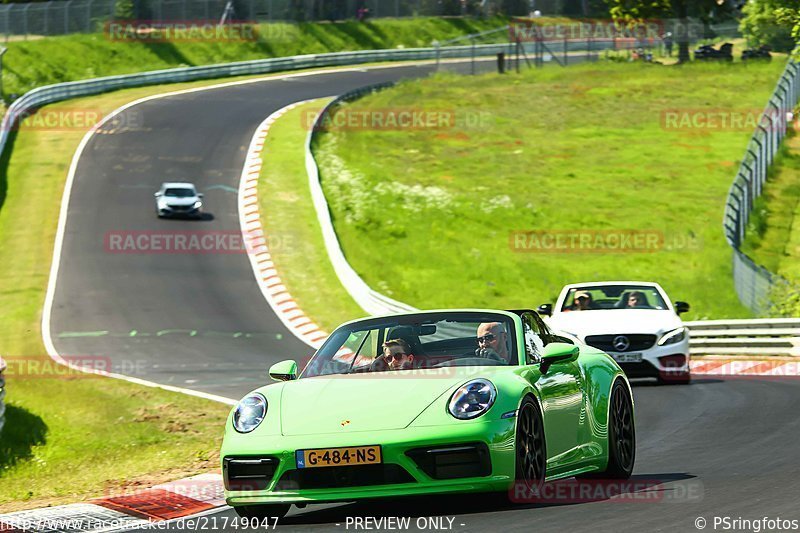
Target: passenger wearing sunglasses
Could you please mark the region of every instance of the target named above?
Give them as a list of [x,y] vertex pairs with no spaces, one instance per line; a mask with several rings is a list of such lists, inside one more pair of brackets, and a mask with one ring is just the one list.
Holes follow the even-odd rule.
[[507,346],[507,335],[504,324],[498,322],[483,323],[478,326],[477,333],[477,337],[478,347],[475,353],[477,357],[493,359],[509,363],[509,356]]

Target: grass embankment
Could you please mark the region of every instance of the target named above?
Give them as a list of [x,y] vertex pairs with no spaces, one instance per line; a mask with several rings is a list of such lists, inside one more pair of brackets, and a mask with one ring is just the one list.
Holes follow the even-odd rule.
[[[26,378],[8,375],[7,420],[0,438],[0,512],[77,501],[218,469],[218,453],[224,421],[230,407],[218,403],[120,381],[94,377],[46,378],[32,365],[49,363],[40,335],[41,312],[47,285],[61,197],[68,167],[84,131],[52,131],[23,128],[18,132],[10,157],[5,157],[0,168],[0,289],[0,352],[12,366],[28,370]],[[147,87],[53,105],[49,110],[87,108],[108,112],[129,101],[168,90],[163,87]],[[168,86],[172,89],[213,84],[208,81]]]
[[272,23],[259,25],[256,40],[200,41],[176,40],[169,42],[129,42],[112,38],[111,33],[81,34],[6,43],[8,51],[3,58],[3,90],[5,95],[20,94],[38,86],[95,77],[185,66],[193,66],[305,54],[371,49],[430,46],[433,40],[442,40],[499,27],[506,23],[504,19],[430,18],[412,19],[379,19],[363,23],[352,21],[333,23]]
[[800,136],[791,132],[785,140],[771,170],[762,195],[756,203],[742,250],[758,263],[771,271],[791,280],[800,281]]
[[800,317],[800,137],[795,130],[790,130],[770,171],[762,196],[756,200],[742,250],[756,262],[785,279],[787,283],[778,283],[771,292],[769,313],[775,316],[788,317]]
[[287,112],[271,127],[262,155],[263,163],[259,185],[259,199],[261,218],[268,238],[272,259],[287,289],[300,306],[320,327],[330,332],[344,321],[364,316],[365,312],[352,299],[342,286],[328,258],[311,196],[305,164],[305,144],[308,133],[309,114],[314,115],[322,109],[327,100],[315,100]]
[[[455,114],[457,126],[443,129],[335,129],[324,135],[316,150],[322,169],[322,180],[343,248],[352,265],[373,288],[418,307],[482,306],[512,308],[553,301],[563,283],[604,279],[659,280],[673,298],[692,302],[693,308],[687,319],[749,316],[736,298],[731,277],[731,252],[722,235],[721,222],[726,194],[752,130],[745,128],[727,129],[667,123],[665,112],[749,113],[764,106],[784,65],[775,60],[768,64],[696,64],[674,67],[603,62],[560,69],[529,70],[520,75],[465,77],[442,75],[419,82],[409,82],[354,103],[345,109],[381,115],[386,109],[421,109]],[[512,245],[514,232],[533,230],[547,235],[592,236],[597,232],[631,230],[664,239],[653,253],[574,253],[521,252]]]

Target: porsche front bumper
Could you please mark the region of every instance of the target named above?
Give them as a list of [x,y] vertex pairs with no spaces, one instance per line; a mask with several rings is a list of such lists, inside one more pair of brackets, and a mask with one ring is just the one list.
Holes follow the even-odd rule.
[[[315,435],[258,437],[230,433],[223,443],[222,454],[226,500],[229,505],[252,505],[276,503],[314,503],[410,495],[508,490],[513,482],[515,470],[515,453],[514,442],[516,417],[435,427],[411,427],[390,431]],[[295,458],[296,450],[381,445],[382,464],[378,465],[310,468],[298,469]],[[231,466],[255,464],[262,460],[264,474],[258,480],[257,469],[247,471],[238,469],[246,474],[238,479]]]

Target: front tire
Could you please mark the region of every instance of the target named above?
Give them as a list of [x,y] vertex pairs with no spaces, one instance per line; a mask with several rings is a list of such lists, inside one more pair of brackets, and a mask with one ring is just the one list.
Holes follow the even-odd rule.
[[545,481],[547,454],[542,414],[537,402],[529,397],[525,397],[519,409],[515,441],[516,459],[514,488],[509,492],[510,500],[515,504],[518,500],[518,489],[523,489],[526,494],[536,497]]
[[279,519],[284,517],[288,512],[291,506],[290,504],[268,504],[264,505],[235,506],[234,509],[238,516],[244,518],[259,518],[257,519],[272,518]]
[[603,473],[604,477],[612,479],[627,479],[631,476],[635,461],[635,449],[636,445],[633,406],[628,388],[621,379],[617,379],[612,388],[609,401],[608,440],[608,463],[606,469]]

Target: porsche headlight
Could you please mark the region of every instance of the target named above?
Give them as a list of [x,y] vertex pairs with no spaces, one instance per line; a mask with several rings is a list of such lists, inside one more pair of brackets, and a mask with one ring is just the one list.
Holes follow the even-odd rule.
[[202,201],[198,200],[193,204],[193,208],[196,209],[202,207]]
[[452,416],[458,419],[466,420],[475,418],[485,413],[494,403],[496,396],[496,388],[491,382],[485,379],[475,379],[461,386],[451,397],[448,403],[448,410]]
[[681,327],[670,331],[666,333],[659,339],[657,344],[661,346],[674,344],[682,341],[686,338],[687,328]]
[[265,417],[267,410],[267,402],[265,398],[259,394],[252,394],[241,400],[237,406],[233,414],[233,425],[236,430],[241,433],[247,433],[251,432],[258,427]]

